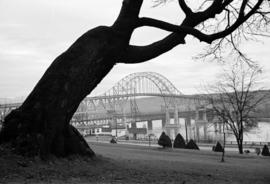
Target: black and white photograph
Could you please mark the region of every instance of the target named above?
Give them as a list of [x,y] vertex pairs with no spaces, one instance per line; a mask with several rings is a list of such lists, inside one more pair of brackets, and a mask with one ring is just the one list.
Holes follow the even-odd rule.
[[52,0],[0,0],[0,184],[193,184],[270,184],[270,0]]

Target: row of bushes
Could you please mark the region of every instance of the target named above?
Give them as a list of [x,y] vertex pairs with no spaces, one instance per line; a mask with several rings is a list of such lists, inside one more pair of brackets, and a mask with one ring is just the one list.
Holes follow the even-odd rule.
[[264,156],[270,156],[270,154],[269,149],[267,145],[264,145],[263,150],[262,148],[262,153],[260,153]]
[[193,149],[199,150],[199,148],[196,143],[191,139],[186,145],[184,138],[180,135],[182,134],[177,134],[177,135],[173,143],[173,146],[172,143],[172,142],[168,135],[164,134],[166,133],[164,132],[163,131],[158,141],[158,144],[164,148],[167,147],[172,148],[172,145],[174,148],[178,148]]
[[[199,150],[199,148],[195,142],[191,139],[186,145],[186,143],[184,139],[181,134],[177,134],[172,146],[172,142],[168,135],[164,134],[166,133],[164,132],[163,131],[158,141],[158,144],[164,148],[167,147],[172,148],[180,148],[191,149],[195,149]],[[224,150],[224,149],[220,143],[218,141],[215,147],[214,145],[212,149],[215,152],[223,152]],[[270,156],[270,154],[269,149],[267,145],[264,145],[262,152],[260,152],[258,153],[264,156]]]
[[[260,148],[256,148],[255,152],[256,152],[257,155],[261,155],[260,154],[263,156],[270,156],[270,154],[269,149],[267,145],[264,145],[264,146],[261,152]],[[224,149],[220,143],[218,141],[215,147],[214,145],[212,149],[214,152],[223,152],[224,150]],[[248,151],[245,153],[249,153],[249,150],[245,150]]]

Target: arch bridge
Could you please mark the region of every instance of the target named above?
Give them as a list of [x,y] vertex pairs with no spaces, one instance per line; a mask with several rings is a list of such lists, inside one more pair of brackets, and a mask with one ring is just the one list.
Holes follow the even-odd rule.
[[83,100],[81,104],[81,108],[84,104],[85,105],[91,108],[89,109],[96,110],[100,105],[106,110],[110,110],[110,108],[114,108],[118,105],[122,105],[133,98],[138,97],[159,97],[163,98],[165,106],[179,106],[181,102],[180,101],[186,100],[197,104],[203,100],[199,97],[189,96],[185,95],[178,90],[168,79],[161,75],[157,73],[153,72],[141,72],[137,73],[134,73],[127,76],[122,79],[118,82],[110,89],[104,93],[100,95],[93,97],[88,97]]
[[[115,84],[112,88],[100,95],[92,97],[87,97],[82,101],[72,119],[71,123],[76,126],[88,129],[94,127],[105,125],[112,125],[117,126],[117,122],[127,125],[127,123],[133,127],[136,127],[136,122],[141,121],[146,121],[150,122],[157,119],[162,120],[162,124],[163,130],[169,129],[173,129],[177,132],[180,128],[179,121],[179,116],[187,118],[187,123],[190,124],[190,118],[196,119],[197,116],[195,112],[197,108],[206,105],[206,100],[198,96],[190,96],[182,94],[166,77],[154,72],[140,72],[138,73],[133,73],[125,77]],[[1,119],[11,110],[22,105],[19,103],[14,104],[4,104],[0,105]],[[147,104],[149,97],[156,97],[163,103],[155,104]],[[146,98],[147,103],[144,105],[137,105]],[[155,110],[151,112],[144,112],[148,108],[154,108]],[[175,123],[171,123],[171,117],[172,115]]]
[[[147,121],[151,123],[150,121],[158,119],[162,121],[163,130],[168,132],[172,129],[175,133],[179,132],[180,127],[179,122],[179,116],[187,118],[190,125],[190,118],[196,119],[196,109],[206,104],[205,100],[199,96],[190,96],[182,94],[166,77],[154,72],[140,72],[138,73],[133,73],[125,77],[118,82],[110,89],[104,93],[98,96],[85,98],[80,105],[72,120],[72,123],[80,127],[92,127],[113,124],[117,126],[117,123],[126,125],[128,123],[132,128],[136,127],[136,122],[141,121]],[[138,105],[143,99],[147,99],[147,97],[155,97],[160,99],[163,103],[159,104],[159,108],[155,107],[155,112],[146,112],[144,111],[146,107],[142,107],[142,105]],[[174,123],[171,122],[171,118],[173,115]],[[150,108],[154,108],[149,104],[146,105]]]

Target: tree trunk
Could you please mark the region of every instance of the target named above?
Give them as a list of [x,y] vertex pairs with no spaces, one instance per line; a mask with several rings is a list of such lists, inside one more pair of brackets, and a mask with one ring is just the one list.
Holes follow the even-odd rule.
[[222,155],[221,162],[225,162],[224,156],[225,158],[225,153],[226,139],[225,125],[225,122],[223,122],[223,150]]
[[243,140],[242,139],[238,139],[237,142],[238,146],[239,154],[243,154]]
[[55,59],[33,90],[24,102],[21,107],[11,112],[5,119],[0,135],[0,144],[10,142],[18,153],[28,156],[40,155],[43,159],[50,155],[63,156],[71,154],[75,154],[93,156],[95,155],[86,142],[77,130],[69,124],[70,120],[81,102],[97,85],[107,74],[125,51],[129,45],[129,41],[132,33],[136,27],[136,23],[143,0],[124,0],[118,17],[114,24],[110,27],[102,26],[95,28],[87,32],[83,35],[65,52]]
[[76,154],[94,156],[94,153],[80,134],[69,122],[80,103],[96,86],[112,68],[116,62],[117,55],[123,47],[125,40],[121,37],[110,27],[102,26],[89,31],[83,35],[66,51],[54,60],[41,79],[24,102],[21,107],[11,112],[5,119],[2,130],[0,133],[0,143],[11,142],[17,152],[24,155],[29,156],[39,155],[44,158],[52,154],[58,156],[65,156],[71,154]]

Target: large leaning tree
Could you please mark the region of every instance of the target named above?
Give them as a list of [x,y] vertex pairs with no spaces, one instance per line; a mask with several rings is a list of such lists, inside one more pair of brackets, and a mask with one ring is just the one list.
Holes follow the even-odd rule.
[[[110,26],[100,26],[90,30],[77,39],[69,48],[54,60],[30,94],[19,108],[11,112],[5,119],[0,135],[0,140],[1,144],[8,143],[13,146],[18,153],[25,155],[38,155],[45,159],[52,154],[60,157],[74,154],[94,156],[95,155],[83,138],[74,127],[69,124],[70,120],[80,103],[97,85],[116,63],[139,63],[147,61],[169,51],[176,46],[180,44],[185,44],[186,35],[190,35],[210,45],[211,52],[207,54],[217,56],[218,49],[222,48],[222,44],[229,44],[237,50],[237,39],[242,36],[257,35],[261,35],[269,22],[268,14],[270,10],[268,0],[208,0],[192,1],[178,0],[179,6],[179,11],[184,12],[185,16],[180,24],[176,25],[156,19],[145,17],[139,17],[140,10],[144,0],[123,0],[122,7],[118,16],[114,23]],[[169,32],[168,36],[149,45],[143,46],[130,45],[130,40],[134,30],[144,26],[149,26],[164,30]],[[191,5],[195,3],[202,5],[193,9]],[[156,0],[156,2],[163,2],[166,0]]]
[[230,132],[234,135],[236,141],[238,146],[239,153],[243,155],[243,142],[244,134],[253,128],[257,126],[258,120],[256,116],[257,110],[260,105],[266,101],[269,96],[269,92],[263,91],[259,84],[259,79],[261,70],[257,68],[248,68],[241,65],[235,65],[228,71],[226,71],[219,76],[218,80],[215,84],[208,87],[207,92],[208,90],[207,98],[212,108],[214,115],[218,117],[223,125],[224,141],[225,146],[225,137],[224,126]]

